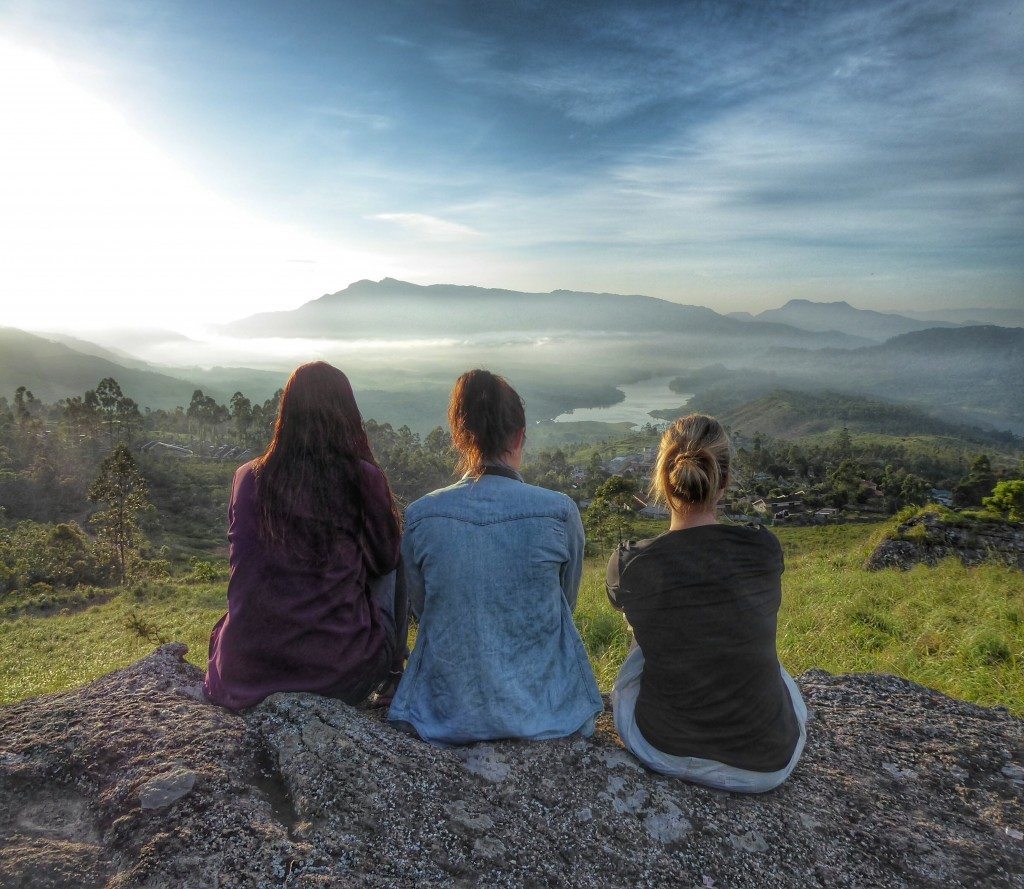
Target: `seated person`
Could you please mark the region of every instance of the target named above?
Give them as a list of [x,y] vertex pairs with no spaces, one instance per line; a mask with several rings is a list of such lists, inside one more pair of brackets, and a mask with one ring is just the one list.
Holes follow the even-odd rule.
[[230,572],[227,613],[212,630],[204,691],[213,702],[235,709],[249,707],[278,691],[313,691],[355,704],[399,677],[405,655],[408,617],[395,572],[400,550],[400,525],[386,478],[374,461],[349,381],[341,371],[322,361],[300,366],[289,378],[281,398],[274,436],[265,454],[236,470],[229,506]]
[[584,535],[578,508],[566,495],[526,484],[519,474],[525,431],[524,403],[505,379],[480,369],[461,375],[452,394],[448,416],[463,476],[456,484],[429,494],[408,506],[402,551],[410,603],[420,621],[415,646],[389,712],[389,719],[437,746],[505,738],[546,739],[593,731],[595,717],[603,708],[588,657],[572,619],[582,570]]
[[776,537],[766,529],[718,524],[715,509],[729,482],[730,444],[722,426],[713,418],[694,413],[675,422],[662,437],[652,488],[671,510],[670,530],[654,538],[621,545],[611,558],[607,574],[608,596],[633,628],[635,642],[618,675],[612,696],[615,725],[625,745],[651,770],[715,788],[744,792],[762,792],[780,785],[795,768],[805,745],[807,711],[798,687],[779,663],[776,650],[777,615],[781,601],[782,550]]

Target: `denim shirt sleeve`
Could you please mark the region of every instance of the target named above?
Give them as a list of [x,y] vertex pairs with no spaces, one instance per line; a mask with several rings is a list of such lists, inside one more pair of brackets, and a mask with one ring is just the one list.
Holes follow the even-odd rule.
[[585,537],[581,517],[577,508],[573,505],[568,511],[566,523],[567,538],[569,557],[567,562],[563,564],[560,574],[560,578],[563,594],[571,611],[575,610],[582,573],[585,544]]
[[425,602],[425,592],[424,581],[421,569],[414,556],[411,536],[408,526],[403,537],[401,548],[408,600],[413,613],[418,620],[422,615]]
[[610,604],[616,609],[622,611],[623,607],[620,601],[621,577],[623,565],[623,547],[621,543],[610,558],[606,574],[606,591]]

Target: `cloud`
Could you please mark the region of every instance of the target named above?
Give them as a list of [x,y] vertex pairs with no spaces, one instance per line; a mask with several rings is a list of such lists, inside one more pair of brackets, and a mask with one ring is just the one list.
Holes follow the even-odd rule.
[[312,113],[323,116],[351,122],[377,132],[389,130],[396,124],[393,119],[384,115],[369,112],[325,106],[314,106],[309,109]]
[[425,213],[378,213],[367,218],[392,223],[425,239],[435,241],[461,241],[478,239],[483,237],[482,233],[470,227],[426,214]]

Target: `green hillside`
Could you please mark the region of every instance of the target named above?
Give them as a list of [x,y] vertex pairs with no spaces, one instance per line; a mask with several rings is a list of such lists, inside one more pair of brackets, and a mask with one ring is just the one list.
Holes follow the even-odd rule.
[[946,329],[930,329],[897,336],[881,345],[849,350],[828,348],[817,350],[783,348],[772,350],[766,360],[770,366],[788,374],[804,376],[818,386],[882,398],[898,396],[900,400],[949,417],[956,422],[978,422],[994,428],[1024,432],[1024,355],[1024,329],[992,326],[977,326]]
[[10,395],[20,386],[25,386],[40,400],[51,403],[95,387],[100,380],[111,376],[118,381],[126,395],[145,407],[170,409],[178,405],[187,405],[197,385],[191,381],[156,372],[123,365],[97,355],[85,354],[60,343],[13,328],[0,328],[0,392]]
[[723,403],[713,395],[695,398],[692,407],[715,415],[732,428],[749,434],[759,432],[773,437],[791,440],[816,437],[846,427],[850,432],[884,436],[923,436],[955,442],[1009,448],[1015,444],[1006,435],[967,425],[948,422],[913,407],[884,400],[833,392],[808,392],[780,389],[739,406]]

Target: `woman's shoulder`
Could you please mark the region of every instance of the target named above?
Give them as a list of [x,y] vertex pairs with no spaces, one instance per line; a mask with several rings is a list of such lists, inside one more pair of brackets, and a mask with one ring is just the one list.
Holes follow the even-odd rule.
[[365,459],[359,459],[358,464],[360,472],[365,479],[376,482],[386,480],[386,476],[379,466]]
[[523,496],[537,503],[564,510],[570,507],[576,508],[575,502],[566,494],[562,492],[527,483],[523,483],[520,489]]
[[781,553],[781,545],[776,535],[767,528],[759,524],[731,525],[717,523],[690,528],[667,531],[653,538],[629,541],[621,544],[617,553],[620,563],[624,566],[640,556],[670,558],[677,555],[688,555],[707,551],[727,552],[731,549],[762,550],[767,554]]
[[236,492],[244,488],[251,488],[255,483],[258,465],[258,459],[253,459],[237,468],[234,473],[233,480],[233,487]]

